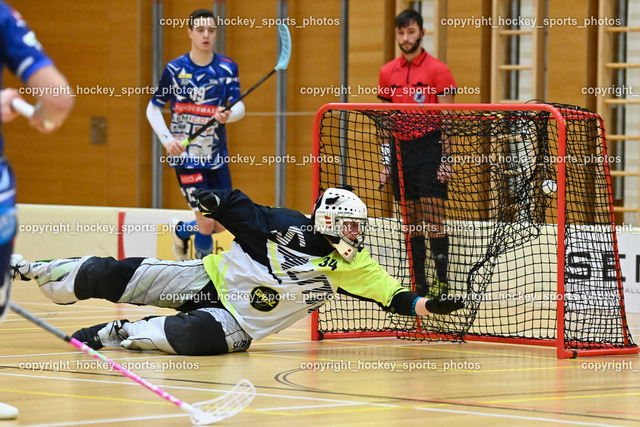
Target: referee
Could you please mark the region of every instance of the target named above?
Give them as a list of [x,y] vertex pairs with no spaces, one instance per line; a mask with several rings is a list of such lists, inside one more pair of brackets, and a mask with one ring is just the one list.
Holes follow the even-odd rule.
[[[391,176],[395,200],[400,201],[402,185],[407,209],[407,219],[410,232],[410,256],[412,261],[414,281],[418,295],[438,295],[448,292],[447,278],[449,242],[444,225],[445,205],[447,198],[447,181],[452,175],[451,165],[441,160],[449,154],[448,139],[442,135],[440,120],[437,116],[424,126],[410,127],[412,121],[410,115],[396,115],[394,129],[403,129],[387,136],[390,142],[383,144],[381,183],[385,184]],[[448,67],[442,62],[427,53],[420,45],[425,34],[422,16],[414,10],[406,9],[395,18],[395,33],[402,55],[384,65],[379,73],[378,97],[386,102],[401,103],[453,103],[456,84]],[[426,250],[425,232],[429,238],[431,253],[435,263],[436,277],[430,286],[427,282],[425,271]],[[398,158],[395,140],[399,141],[402,181],[398,169]]]

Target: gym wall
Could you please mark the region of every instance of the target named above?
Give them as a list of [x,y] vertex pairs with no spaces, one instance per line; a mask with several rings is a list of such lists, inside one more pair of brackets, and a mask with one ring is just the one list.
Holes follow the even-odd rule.
[[[75,108],[62,129],[54,135],[39,135],[21,118],[3,125],[7,154],[18,176],[19,202],[72,205],[151,207],[151,129],[144,114],[151,90],[151,0],[86,2],[79,0],[59,2],[33,0],[15,4],[77,93]],[[286,162],[286,206],[309,212],[311,202],[311,158],[313,113],[326,102],[338,102],[341,91],[349,90],[349,102],[378,102],[374,92],[380,67],[398,53],[390,23],[397,12],[408,6],[409,2],[400,0],[349,0],[349,86],[340,87],[340,57],[341,1],[297,0],[288,2],[293,51],[287,74],[287,159],[275,159],[275,78],[270,79],[245,100],[247,115],[242,121],[228,125],[230,154],[254,156],[253,164],[245,158],[231,163],[233,185],[249,193],[258,203],[271,204],[275,202],[275,161]],[[227,25],[225,53],[239,64],[242,89],[246,90],[274,66],[276,58],[276,29],[265,24],[276,17],[276,1],[243,0],[226,2],[226,18],[256,19],[253,25]],[[590,100],[580,91],[588,82],[587,66],[594,53],[594,47],[586,44],[588,29],[561,26],[548,29],[547,100],[586,105]],[[441,36],[437,52],[449,65],[459,85],[479,90],[457,96],[456,102],[488,102],[487,92],[491,83],[487,62],[490,49],[480,27],[455,28],[448,26]],[[186,27],[164,25],[164,63],[187,52],[190,46]],[[163,208],[184,209],[186,205],[171,169],[163,165]],[[489,2],[478,0],[445,1],[447,17],[481,16]],[[164,0],[164,18],[187,18],[192,10],[213,5],[211,1]],[[588,13],[592,1],[550,2],[549,17],[574,16],[579,19]],[[19,87],[19,82],[5,70],[3,87]]]

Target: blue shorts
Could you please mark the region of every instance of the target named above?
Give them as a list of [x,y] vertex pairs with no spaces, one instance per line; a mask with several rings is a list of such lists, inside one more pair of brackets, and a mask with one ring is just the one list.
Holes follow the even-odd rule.
[[196,202],[192,196],[192,192],[199,188],[210,190],[228,190],[232,189],[231,179],[229,166],[226,164],[216,170],[206,169],[189,169],[178,166],[175,167],[177,178],[182,192],[190,207],[194,210],[198,210]]
[[16,233],[17,227],[17,221],[15,205],[15,179],[12,171],[6,160],[0,158],[0,275],[0,320],[8,309],[9,303],[9,291],[10,281],[8,278],[8,271],[9,263],[13,247],[13,239]]

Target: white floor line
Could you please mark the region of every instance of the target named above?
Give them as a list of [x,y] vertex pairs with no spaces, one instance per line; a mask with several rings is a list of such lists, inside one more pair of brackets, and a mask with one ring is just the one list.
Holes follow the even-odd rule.
[[0,356],[0,360],[2,358],[14,358],[19,357],[17,358],[28,357],[44,357],[49,356],[68,355],[79,354],[82,352],[75,352],[71,351],[71,352],[56,353],[32,354],[28,354],[8,355],[4,355]]
[[[377,348],[381,345],[364,345],[364,344],[360,346],[346,346],[337,348],[335,347],[326,347],[314,349],[314,350],[319,352],[324,351],[334,351],[338,349],[366,349]],[[265,353],[259,353],[263,355],[269,353],[299,352],[304,351],[308,353],[310,349],[304,349],[301,348],[297,349],[290,349],[272,350],[270,351],[266,350]]]
[[[130,308],[126,307],[119,308],[115,306],[111,307],[86,307],[76,307],[79,309],[69,309],[69,308],[62,310],[49,310],[48,313],[55,313],[56,315],[75,314],[87,313],[91,313],[95,314],[97,309],[101,309],[101,311],[140,311],[145,312],[149,311],[149,306],[145,311],[139,308],[133,307]],[[21,318],[21,316],[13,312],[9,312],[7,316],[17,317]],[[17,303],[17,305],[21,306],[26,304],[21,303]],[[59,307],[54,305],[53,308]]]
[[[514,415],[490,413],[471,411],[455,410],[449,409],[416,407],[415,410],[452,413],[466,415],[481,416],[499,418],[504,418],[524,420],[529,420],[539,422],[547,422],[559,424],[570,424],[586,426],[615,427],[619,426],[614,424],[592,423],[581,421],[574,421],[564,420],[557,418],[553,418],[535,417]],[[475,424],[479,423],[476,419]]]
[[[113,320],[115,314],[101,314],[90,316],[76,316],[70,317],[55,315],[57,316],[45,316],[39,313],[38,317],[48,322],[58,322],[70,320],[91,320],[87,326],[92,326],[99,323],[105,323],[104,320],[100,322],[100,319]],[[30,323],[28,320],[21,318],[17,319],[7,319],[3,321],[3,323],[20,322],[24,321]]]
[[[117,384],[121,385],[142,387],[141,385],[131,380],[127,380],[126,377],[122,376],[122,381],[97,380],[93,379],[71,378],[63,378],[47,376],[42,376],[25,374],[9,373],[4,373],[0,370],[0,375],[5,376],[32,378],[36,378],[40,380],[54,380],[63,381],[84,382],[106,384]],[[163,389],[172,389],[196,391],[218,392],[223,393],[229,390],[224,390],[212,388],[201,388],[153,384]],[[151,391],[147,397],[152,397]],[[167,404],[171,404],[168,401]]]
[[347,339],[325,340],[316,341],[310,340],[288,341],[280,342],[276,341],[272,342],[261,342],[252,344],[252,346],[263,345],[273,345],[296,344],[302,344],[319,343],[323,342],[328,343],[337,343],[335,344],[354,342],[374,341],[383,340],[398,341],[393,337],[369,337],[365,338]]
[[[296,396],[272,393],[259,393],[255,395],[270,397],[296,400],[335,403],[339,405],[350,404],[356,404],[369,405],[379,407],[395,407],[395,405],[379,403],[363,402],[354,400],[334,399],[316,397]],[[47,376],[41,376],[24,374],[6,373],[0,372],[0,376],[10,376],[17,377],[36,378],[40,380],[49,380],[70,381],[109,384],[119,384],[121,385],[143,387],[141,385],[130,380],[124,381],[127,379],[123,376],[123,381],[115,381],[77,378],[62,378]],[[169,385],[160,385],[153,383],[163,389],[168,389],[198,391],[221,393],[225,393],[229,389],[204,388]],[[290,390],[293,392],[297,391],[306,392],[305,390]],[[152,393],[149,391],[149,397],[152,397]]]
[[[19,305],[29,306],[43,306],[47,308],[52,309],[59,306],[52,302],[20,302],[12,298],[13,302]],[[148,311],[150,307],[139,307],[128,305],[123,304],[118,308],[123,309],[137,311]],[[96,310],[113,310],[119,306],[115,304],[109,307],[95,306],[90,308]],[[64,305],[65,309],[69,310],[89,308],[89,307],[82,305],[74,306],[68,305]]]
[[161,415],[138,417],[122,418],[112,419],[90,420],[70,422],[40,424],[27,425],[26,427],[62,427],[69,426],[86,425],[90,425],[110,423],[116,423],[130,421],[159,420],[157,419],[175,418],[189,416],[189,415],[185,413],[183,414]]
[[[366,402],[346,402],[348,403],[337,404],[337,403],[325,405],[315,405],[295,406],[281,407],[263,408],[256,409],[254,410],[264,412],[275,411],[291,410],[308,409],[314,409],[332,407],[357,406],[368,405],[370,404]],[[385,405],[391,407],[397,407],[397,405]]]
[[[134,361],[142,363],[150,359],[166,359],[173,360],[173,358],[185,358],[190,356],[174,355],[156,355],[158,356],[149,355],[144,358],[138,357],[117,357],[117,355],[122,353],[116,350],[111,351],[101,351],[100,354],[109,355],[111,360],[118,362],[123,361]],[[0,356],[0,358],[26,358],[36,356],[65,355],[84,355],[85,353],[78,351],[76,352],[33,355],[26,354],[24,355]],[[24,361],[24,360],[19,363],[1,363],[2,366],[14,366],[22,364],[45,364],[48,362],[53,362],[55,361],[36,362]],[[96,359],[92,359],[85,357],[81,359],[70,359],[58,360],[61,362],[87,362],[96,361]],[[117,353],[114,355],[111,353]]]
[[[375,344],[367,345],[365,343],[355,346],[348,346],[346,345],[337,347],[333,346],[319,347],[313,349],[314,352],[331,351],[346,349],[364,349],[377,348],[382,346],[379,344]],[[273,353],[296,352],[307,352],[308,354],[309,348],[302,348],[292,349],[272,350],[270,351],[266,350],[265,353],[261,353],[259,354]],[[405,343],[399,343],[395,344],[388,344],[394,346],[405,346]],[[309,343],[303,342],[291,342],[290,344],[307,344]],[[252,344],[252,348],[261,344]],[[450,343],[444,342],[441,344],[452,344]],[[439,343],[428,344],[431,345],[436,345]],[[262,345],[268,345],[266,342]]]

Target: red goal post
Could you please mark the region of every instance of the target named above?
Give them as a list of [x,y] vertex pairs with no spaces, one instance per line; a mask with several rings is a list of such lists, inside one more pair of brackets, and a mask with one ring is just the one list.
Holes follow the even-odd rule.
[[[314,118],[313,135],[313,200],[327,187],[350,185],[369,207],[370,221],[384,231],[367,237],[365,244],[372,256],[405,286],[412,289],[414,272],[410,252],[399,141],[424,129],[441,128],[451,148],[449,154],[454,174],[449,181],[445,223],[451,244],[449,275],[451,291],[468,297],[468,307],[450,315],[415,318],[390,315],[373,304],[340,295],[312,315],[312,339],[394,336],[405,339],[420,340],[486,341],[556,346],[558,358],[590,355],[639,353],[627,327],[604,125],[599,115],[578,107],[547,104],[332,104],[323,105]],[[400,196],[394,198],[390,184],[379,189],[381,162],[380,145],[389,142],[398,161]],[[558,191],[547,187],[555,181]],[[325,162],[329,158],[340,161]]]

